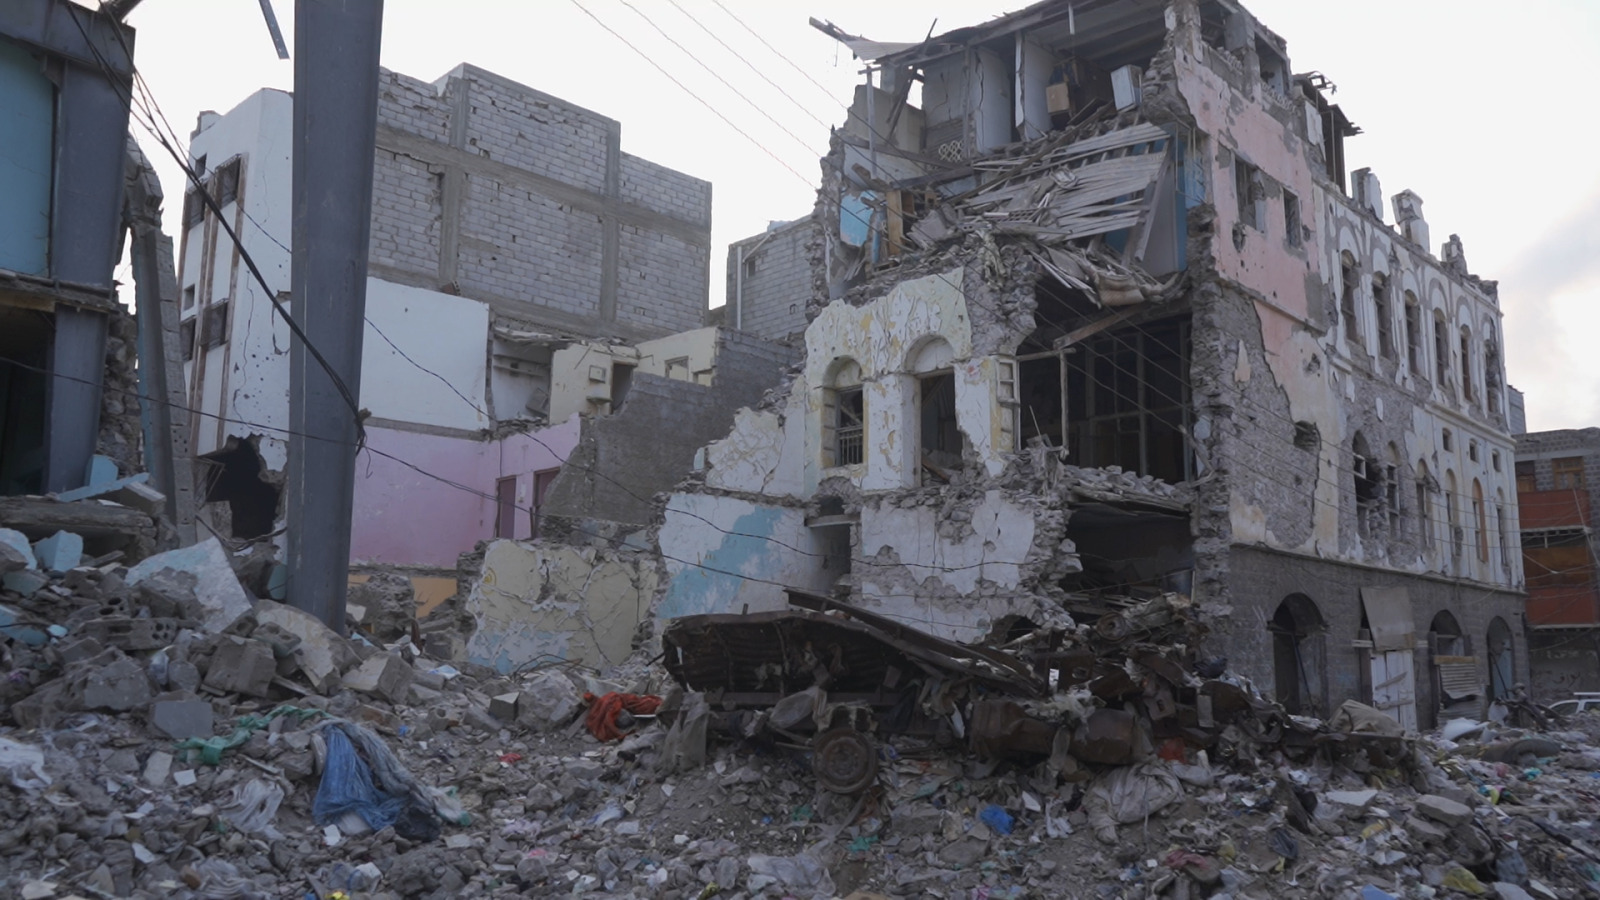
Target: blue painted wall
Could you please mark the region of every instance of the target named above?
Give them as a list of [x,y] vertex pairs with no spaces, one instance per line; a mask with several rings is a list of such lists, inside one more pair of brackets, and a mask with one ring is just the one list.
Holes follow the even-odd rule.
[[54,113],[54,86],[42,72],[37,58],[16,44],[0,39],[0,267],[41,276],[49,274]]

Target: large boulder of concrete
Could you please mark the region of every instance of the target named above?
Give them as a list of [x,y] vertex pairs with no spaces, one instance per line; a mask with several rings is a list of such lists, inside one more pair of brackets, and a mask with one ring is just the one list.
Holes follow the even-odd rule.
[[149,557],[130,569],[125,580],[130,587],[137,587],[140,583],[165,570],[191,574],[195,578],[194,594],[201,608],[201,627],[209,633],[219,633],[251,609],[252,601],[240,583],[220,542],[214,537],[201,543]]

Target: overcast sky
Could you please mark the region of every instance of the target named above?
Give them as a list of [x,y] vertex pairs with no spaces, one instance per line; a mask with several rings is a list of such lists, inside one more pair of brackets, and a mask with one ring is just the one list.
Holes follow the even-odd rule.
[[[1600,41],[1600,1],[1529,0],[1511,5],[1473,0],[1253,0],[1247,7],[1287,41],[1294,72],[1321,71],[1339,87],[1334,99],[1365,133],[1347,141],[1348,167],[1373,167],[1387,196],[1409,187],[1423,197],[1434,245],[1459,233],[1473,273],[1500,282],[1509,382],[1526,392],[1529,430],[1600,426],[1600,168],[1594,163],[1597,131],[1590,90]],[[811,15],[877,40],[909,40],[979,22],[1026,2],[782,0],[643,0],[387,0],[382,65],[430,81],[466,61],[621,121],[623,150],[714,182],[711,305],[723,303],[726,244],[811,210],[828,125],[839,123],[861,66],[841,46],[807,26]],[[145,0],[127,20],[137,29],[136,63],[174,128],[186,141],[200,110],[226,111],[260,87],[292,88],[292,62],[277,60],[257,0]],[[183,193],[178,169],[141,133],[170,199]],[[293,0],[272,0],[292,51]],[[175,231],[177,203],[168,199],[167,228]],[[737,125],[735,131],[689,91]]]

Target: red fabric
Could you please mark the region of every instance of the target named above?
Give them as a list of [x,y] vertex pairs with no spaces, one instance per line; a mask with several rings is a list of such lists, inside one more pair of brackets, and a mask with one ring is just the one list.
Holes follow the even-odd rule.
[[619,713],[624,710],[637,715],[648,715],[656,712],[661,702],[661,697],[650,695],[640,695],[611,692],[597,698],[591,694],[585,694],[585,700],[591,704],[586,719],[586,727],[601,742],[623,739],[624,733],[616,727],[616,721]]

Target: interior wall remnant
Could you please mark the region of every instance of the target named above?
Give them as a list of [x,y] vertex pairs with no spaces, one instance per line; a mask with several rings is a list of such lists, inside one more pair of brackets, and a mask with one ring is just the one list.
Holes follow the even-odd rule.
[[0,495],[42,493],[46,450],[48,367],[48,350],[51,340],[49,314],[34,310],[0,306]]
[[538,662],[562,660],[600,669],[622,663],[631,652],[633,637],[657,589],[656,560],[637,552],[496,540],[489,544],[467,592],[466,609],[477,625],[466,646],[467,660],[508,674]]

